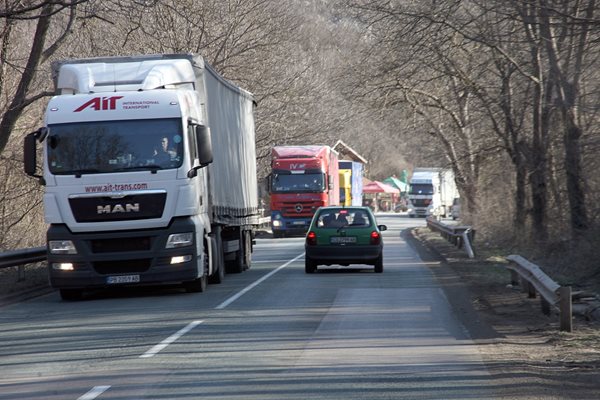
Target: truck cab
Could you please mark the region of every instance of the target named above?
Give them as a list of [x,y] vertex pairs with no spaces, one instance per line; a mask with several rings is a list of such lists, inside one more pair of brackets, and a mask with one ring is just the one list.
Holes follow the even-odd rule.
[[270,177],[271,211],[271,224],[274,237],[283,237],[287,235],[304,234],[307,230],[315,212],[320,206],[339,205],[339,182],[337,153],[327,146],[277,146],[272,149],[272,169]]
[[[248,190],[250,202],[240,205],[240,214],[248,215],[257,210],[254,146],[248,156],[230,160],[220,155],[222,145],[211,137],[210,124],[219,136],[226,135],[218,114],[211,114],[210,106],[234,126],[242,126],[242,131],[231,130],[231,135],[254,138],[251,100],[249,95],[225,81],[198,56],[184,54],[68,60],[52,64],[56,93],[47,106],[44,127],[25,139],[25,171],[36,177],[36,141],[43,146],[43,174],[39,177],[45,187],[44,199],[45,219],[49,226],[47,233],[49,280],[65,299],[78,298],[83,290],[121,285],[181,284],[190,291],[204,291],[209,275],[217,284],[223,278],[225,253],[233,253],[243,247],[233,234],[229,242],[221,233],[227,231],[241,232],[239,224],[219,220],[220,204],[234,204],[227,196],[230,189],[224,182],[241,179]],[[244,152],[235,141],[227,139],[227,151]],[[241,174],[219,177],[225,171],[249,171],[251,179]],[[232,164],[238,159],[248,159],[252,165],[245,169]],[[235,215],[231,210],[221,210],[224,215]],[[213,158],[213,143],[218,147]],[[221,166],[212,169],[213,161]],[[242,105],[227,108],[226,104]]]

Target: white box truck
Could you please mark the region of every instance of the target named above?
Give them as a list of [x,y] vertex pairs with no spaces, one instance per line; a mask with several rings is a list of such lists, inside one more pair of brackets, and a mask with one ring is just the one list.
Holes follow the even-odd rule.
[[[259,221],[253,110],[255,103],[251,94],[225,80],[198,55],[186,54],[159,55],[83,59],[55,62],[52,66],[56,95],[48,102],[44,127],[26,136],[24,146],[24,165],[26,173],[39,178],[45,188],[44,201],[48,251],[47,256],[50,284],[59,289],[63,299],[78,299],[86,289],[130,285],[180,284],[189,291],[204,291],[208,280],[220,284],[226,269],[237,272],[250,268],[254,229]],[[43,146],[43,175],[36,175],[36,142]]]
[[420,216],[425,217],[432,215],[440,217],[449,217],[454,198],[459,197],[452,169],[436,168],[415,168],[412,176],[410,180],[408,212],[410,217]]

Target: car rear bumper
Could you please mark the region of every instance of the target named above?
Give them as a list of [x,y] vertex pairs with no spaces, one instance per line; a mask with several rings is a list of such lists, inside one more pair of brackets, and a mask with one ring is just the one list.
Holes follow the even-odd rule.
[[312,260],[320,264],[373,264],[375,261],[382,253],[383,246],[372,246],[305,246],[306,256]]

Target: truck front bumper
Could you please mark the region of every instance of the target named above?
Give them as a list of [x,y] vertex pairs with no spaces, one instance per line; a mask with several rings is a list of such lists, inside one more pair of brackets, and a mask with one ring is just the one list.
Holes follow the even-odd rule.
[[293,234],[305,234],[309,228],[312,218],[299,218],[295,219],[281,218],[283,219],[272,220],[272,230],[274,233]]
[[173,220],[167,228],[161,229],[123,231],[76,233],[71,232],[66,225],[51,225],[47,233],[47,241],[66,240],[72,241],[78,254],[52,254],[48,251],[48,265],[50,284],[56,288],[75,288],[79,289],[111,287],[125,285],[148,285],[180,283],[193,280],[200,276],[196,251],[196,243],[198,239],[195,234],[193,244],[189,246],[169,249],[165,248],[169,235],[176,233],[195,232],[195,226],[190,218],[179,218]]

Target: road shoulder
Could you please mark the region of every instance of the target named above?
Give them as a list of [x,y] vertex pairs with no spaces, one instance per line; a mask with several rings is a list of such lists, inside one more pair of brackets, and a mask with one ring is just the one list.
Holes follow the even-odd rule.
[[424,261],[440,261],[439,267],[431,266],[431,270],[444,290],[457,315],[476,343],[491,375],[501,384],[521,382],[530,386],[532,376],[540,383],[540,398],[595,398],[600,390],[600,324],[576,316],[574,323],[574,333],[559,332],[559,321],[557,313],[547,316],[541,313],[540,299],[529,299],[526,294],[510,286],[510,274],[504,266],[503,259],[470,259],[461,251],[427,228],[416,228],[402,232],[403,237],[419,254]]

